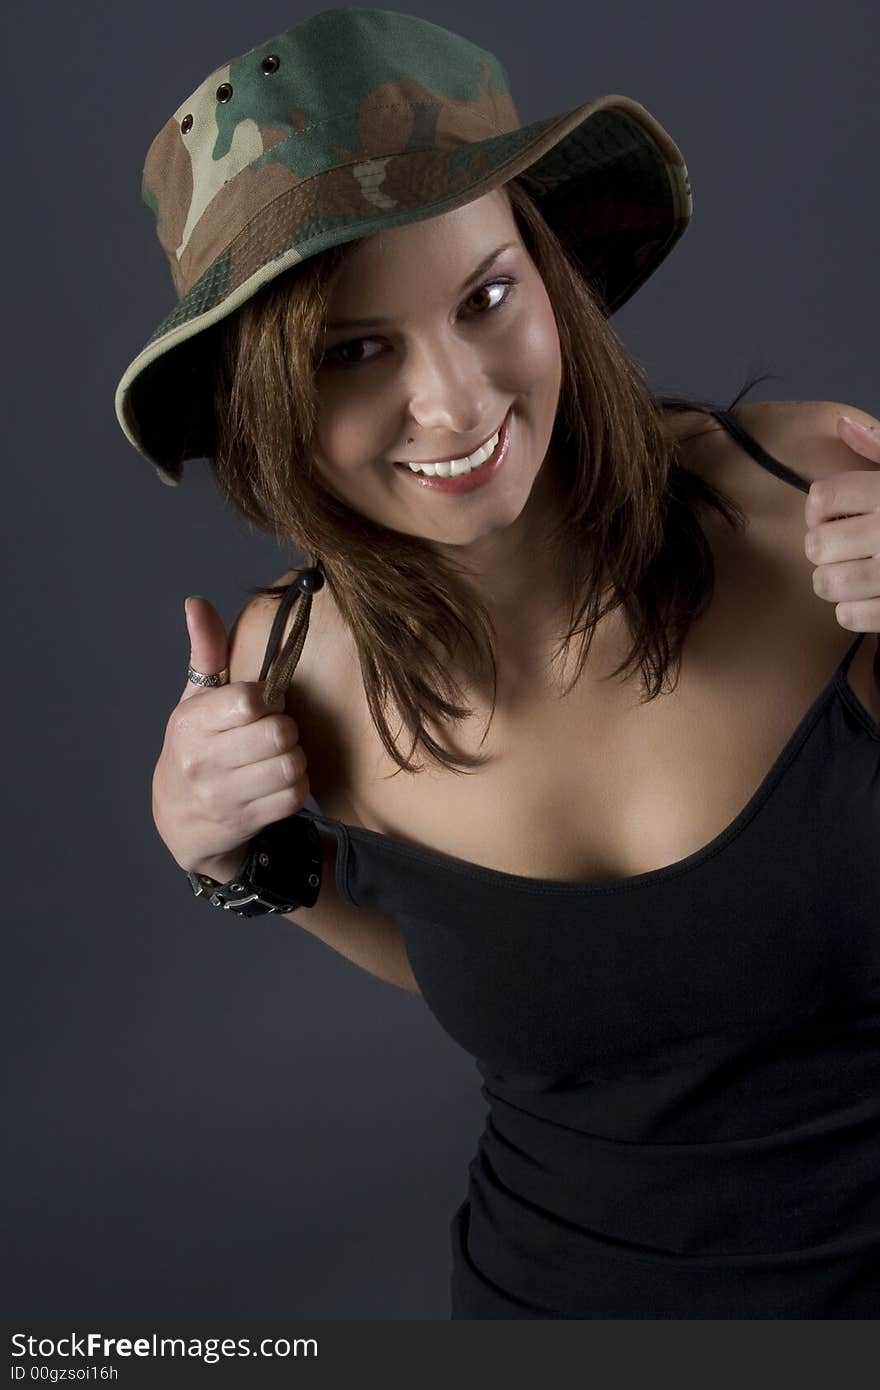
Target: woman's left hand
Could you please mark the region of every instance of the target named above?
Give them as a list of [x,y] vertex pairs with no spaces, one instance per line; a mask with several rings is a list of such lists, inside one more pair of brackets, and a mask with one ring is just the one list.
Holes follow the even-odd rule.
[[815,594],[835,604],[837,621],[846,630],[875,633],[880,657],[880,422],[873,428],[859,427],[842,415],[837,422],[838,437],[854,451],[877,466],[876,471],[863,469],[841,473],[816,481],[811,485],[805,505],[805,520],[808,528],[805,539],[805,554],[814,565],[813,584]]

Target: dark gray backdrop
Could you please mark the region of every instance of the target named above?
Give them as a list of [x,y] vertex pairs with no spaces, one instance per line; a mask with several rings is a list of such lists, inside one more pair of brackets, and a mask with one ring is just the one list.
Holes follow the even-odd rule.
[[[269,582],[294,559],[225,509],[204,462],[192,463],[178,492],[163,487],[116,426],[112,395],[119,375],[175,301],[166,263],[140,200],[140,172],[149,141],[178,104],[214,67],[322,7],[265,0],[33,5],[6,4],[3,96],[7,101],[4,330],[6,682],[4,868],[7,1216],[3,1303],[7,1316],[448,1318],[448,1222],[461,1197],[485,1111],[473,1062],[438,1029],[421,1000],[376,980],[284,920],[240,924],[196,902],[152,825],[149,785],[168,716],[184,684],[188,648],[183,598],[205,593],[230,623],[254,584]],[[659,390],[729,401],[752,369],[777,373],[753,398],[834,400],[880,411],[876,69],[880,26],[876,3],[705,3],[481,3],[400,5],[464,34],[502,58],[524,123],[607,91],[632,95],[651,110],[681,146],[692,177],[695,220],[667,262],[613,322]]]

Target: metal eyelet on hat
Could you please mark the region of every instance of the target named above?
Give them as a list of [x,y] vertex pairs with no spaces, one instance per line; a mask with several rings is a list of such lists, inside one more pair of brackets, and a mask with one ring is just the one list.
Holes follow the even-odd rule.
[[[305,260],[336,239],[354,241],[363,229],[365,201],[382,210],[377,225],[429,215],[449,201],[501,183],[522,162],[521,180],[532,170],[538,201],[543,195],[556,231],[573,244],[609,317],[634,291],[668,253],[691,220],[691,202],[684,163],[672,139],[649,112],[629,98],[598,97],[524,126],[514,106],[501,60],[457,34],[405,13],[348,8],[320,13],[277,36],[285,51],[302,58],[328,102],[328,116],[319,120],[291,71],[292,91],[280,105],[272,99],[253,128],[233,129],[248,113],[248,94],[239,97],[239,111],[228,119],[210,111],[210,85],[219,70],[269,76],[280,71],[280,50],[252,50],[209,75],[187,99],[198,103],[204,127],[189,160],[174,158],[163,137],[150,144],[142,174],[142,201],[153,214],[172,273],[178,301],[129,364],[116,388],[116,417],[128,439],[171,486],[182,482],[183,454],[211,454],[210,410],[194,397],[183,412],[173,373],[188,374],[174,349],[182,329],[195,340],[231,311],[232,301],[282,272],[289,254]],[[400,118],[380,116],[373,102],[354,180],[340,188],[352,138],[339,133],[350,116],[337,71],[339,60],[351,64],[352,87],[372,91],[404,82],[435,93],[441,116],[411,142],[437,178],[413,171],[409,195],[400,200],[394,169],[410,170],[410,150],[401,164]],[[601,227],[584,226],[569,210],[585,192],[583,178],[608,163],[608,208]],[[470,104],[447,92],[450,69],[479,70],[495,119],[487,131]],[[279,208],[279,190],[308,176],[320,170],[328,196],[323,206],[317,176],[309,183],[307,205]],[[605,223],[635,235],[619,257],[606,247]],[[307,151],[278,149],[293,133],[309,132]],[[215,86],[215,106],[235,99],[231,79]],[[177,122],[182,140],[194,129],[194,109]],[[461,186],[462,164],[472,158],[476,183]],[[440,152],[453,143],[462,158],[450,168]],[[418,107],[421,98],[407,87],[400,100]],[[402,80],[400,63],[403,52],[413,57]],[[637,213],[643,202],[653,210],[646,220]],[[670,194],[659,200],[654,179]],[[204,372],[191,368],[201,390]],[[143,416],[155,413],[148,430]]]

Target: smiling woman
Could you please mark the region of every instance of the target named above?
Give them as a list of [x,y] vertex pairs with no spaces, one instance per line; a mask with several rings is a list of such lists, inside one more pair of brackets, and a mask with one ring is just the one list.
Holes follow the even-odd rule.
[[[444,731],[471,713],[468,691],[494,710],[498,635],[513,625],[549,624],[562,662],[574,637],[581,639],[571,683],[578,681],[596,626],[620,605],[634,636],[619,671],[641,670],[649,699],[658,696],[713,588],[713,559],[698,518],[699,507],[713,506],[733,529],[745,523],[737,503],[679,463],[676,439],[664,427],[663,410],[712,409],[700,402],[657,398],[618,338],[594,293],[539,210],[523,175],[459,209],[321,252],[266,286],[220,324],[214,393],[217,478],[228,500],[259,527],[288,537],[304,552],[319,556],[334,603],[356,644],[371,714],[386,749],[402,769],[415,770],[414,749],[453,771],[481,766],[482,756],[452,746]],[[396,466],[405,461],[459,459],[503,428],[495,454],[464,479],[427,479]],[[272,694],[289,688],[297,659],[295,626],[267,681]],[[400,716],[402,730],[392,735],[389,706]],[[414,751],[401,748],[404,731]]]
[[[145,166],[145,185],[182,299],[120,381],[119,418],[168,483],[178,481],[184,458],[207,455],[226,499],[248,520],[309,558],[246,605],[228,648],[221,619],[196,605],[191,671],[155,772],[154,816],[173,855],[214,905],[278,911],[381,979],[416,991],[446,1033],[475,1059],[490,1112],[451,1226],[454,1318],[861,1317],[880,1307],[880,932],[880,727],[850,678],[861,637],[843,646],[831,605],[811,591],[804,548],[804,500],[814,459],[780,409],[763,414],[656,395],[609,321],[675,246],[691,215],[690,185],[679,149],[643,106],[611,94],[522,128],[498,60],[453,33],[391,10],[341,9],[320,14],[208,76],[158,135]],[[833,515],[871,508],[866,476],[841,478],[815,420],[798,415],[823,451],[807,510],[826,558],[859,568],[820,575],[820,589],[864,585],[867,531]],[[319,808],[305,810],[306,775]]]

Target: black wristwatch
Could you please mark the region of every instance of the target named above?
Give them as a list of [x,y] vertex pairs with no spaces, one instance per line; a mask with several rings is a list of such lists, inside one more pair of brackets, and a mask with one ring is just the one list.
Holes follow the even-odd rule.
[[203,897],[213,905],[246,917],[251,917],[271,913],[288,913],[300,907],[312,907],[317,900],[320,888],[323,857],[321,837],[313,820],[295,814],[265,827],[253,838],[246,862],[234,879],[222,884],[207,875],[186,871],[194,896]]

